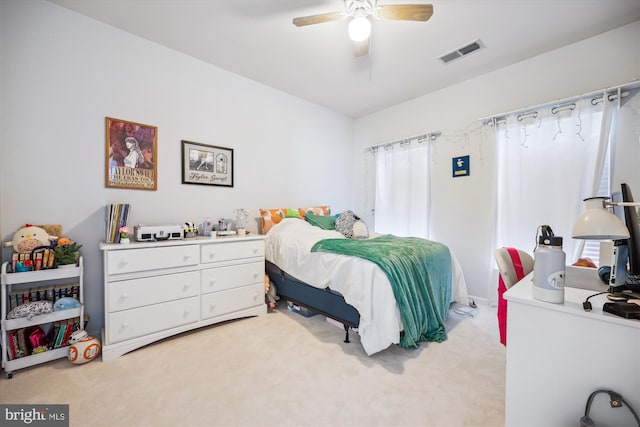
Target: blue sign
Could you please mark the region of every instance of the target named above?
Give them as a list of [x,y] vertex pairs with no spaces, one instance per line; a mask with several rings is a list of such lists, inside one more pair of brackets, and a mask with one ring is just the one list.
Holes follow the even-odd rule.
[[454,177],[469,176],[470,174],[470,155],[463,156],[452,158],[452,176]]

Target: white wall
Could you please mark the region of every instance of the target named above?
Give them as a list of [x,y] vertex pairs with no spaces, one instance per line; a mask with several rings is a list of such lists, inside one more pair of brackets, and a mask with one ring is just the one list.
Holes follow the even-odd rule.
[[[259,208],[329,204],[337,211],[349,208],[351,190],[348,186],[353,126],[352,119],[207,64],[44,1],[0,1],[1,74],[0,239],[7,242],[22,224],[62,224],[64,234],[84,245],[87,313],[91,316],[89,329],[97,332],[103,323],[102,258],[97,246],[104,237],[105,205],[121,201],[132,205],[129,225],[140,223],[168,223],[199,222],[207,216],[233,218],[233,209],[244,207],[257,219]],[[105,116],[158,126],[158,191],[105,189]],[[181,185],[181,143],[182,139],[234,148],[234,188]],[[257,221],[250,222],[249,231],[258,232]],[[3,260],[9,256],[5,248]]]
[[[493,254],[494,212],[495,148],[490,129],[481,127],[478,119],[491,115],[549,102],[629,82],[640,78],[640,21],[575,44],[544,54],[370,115],[356,121],[355,146],[359,169],[353,177],[360,177],[373,174],[370,170],[364,171],[367,157],[364,147],[422,134],[434,130],[442,131],[444,135],[433,144],[432,238],[448,244],[457,255],[464,271],[470,295],[492,299],[488,289],[498,287],[491,276],[494,267]],[[374,204],[371,188],[366,186],[364,179],[356,178],[357,212],[368,213]],[[467,154],[471,156],[471,176],[453,179],[451,175],[451,158]],[[637,181],[638,150],[636,146],[632,165],[616,173],[616,179]],[[535,242],[535,230],[531,230],[531,247],[522,249],[532,252]],[[446,65],[450,67],[463,66],[465,60]],[[638,181],[633,187],[640,188]]]

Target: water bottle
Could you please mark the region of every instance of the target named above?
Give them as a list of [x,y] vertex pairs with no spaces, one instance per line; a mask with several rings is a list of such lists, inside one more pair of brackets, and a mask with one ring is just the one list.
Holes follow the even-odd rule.
[[210,237],[212,236],[213,224],[212,220],[210,218],[206,218],[203,222],[202,227],[204,237],[205,236]]
[[553,303],[564,303],[564,298],[565,265],[566,259],[566,255],[562,248],[562,237],[558,236],[554,236],[550,226],[542,226],[542,234],[539,238],[538,246],[534,252],[533,291],[533,297],[538,300]]

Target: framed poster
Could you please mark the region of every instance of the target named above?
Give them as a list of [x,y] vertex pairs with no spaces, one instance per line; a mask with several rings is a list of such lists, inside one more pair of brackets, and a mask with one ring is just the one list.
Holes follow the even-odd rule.
[[188,184],[211,185],[218,186],[233,187],[233,149],[222,147],[208,145],[182,140],[182,184]]
[[452,158],[452,176],[454,177],[470,176],[470,155],[463,156]]
[[106,117],[106,169],[105,184],[107,188],[117,188],[147,190],[157,190],[157,127],[113,118]]

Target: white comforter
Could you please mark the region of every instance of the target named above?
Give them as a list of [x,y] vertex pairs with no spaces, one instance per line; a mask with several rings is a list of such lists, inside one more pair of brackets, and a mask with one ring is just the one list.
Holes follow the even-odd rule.
[[[320,288],[330,288],[342,294],[346,302],[356,308],[361,316],[358,331],[366,354],[371,355],[399,342],[400,333],[402,326],[399,310],[396,304],[391,285],[385,273],[374,263],[357,257],[320,252],[311,252],[312,246],[319,240],[330,238],[345,238],[342,234],[333,230],[324,230],[300,219],[290,218],[282,221],[270,229],[265,238],[265,259],[275,264],[288,274],[310,285]],[[466,285],[462,271],[456,258],[452,253],[452,300],[467,305],[468,301]]]

